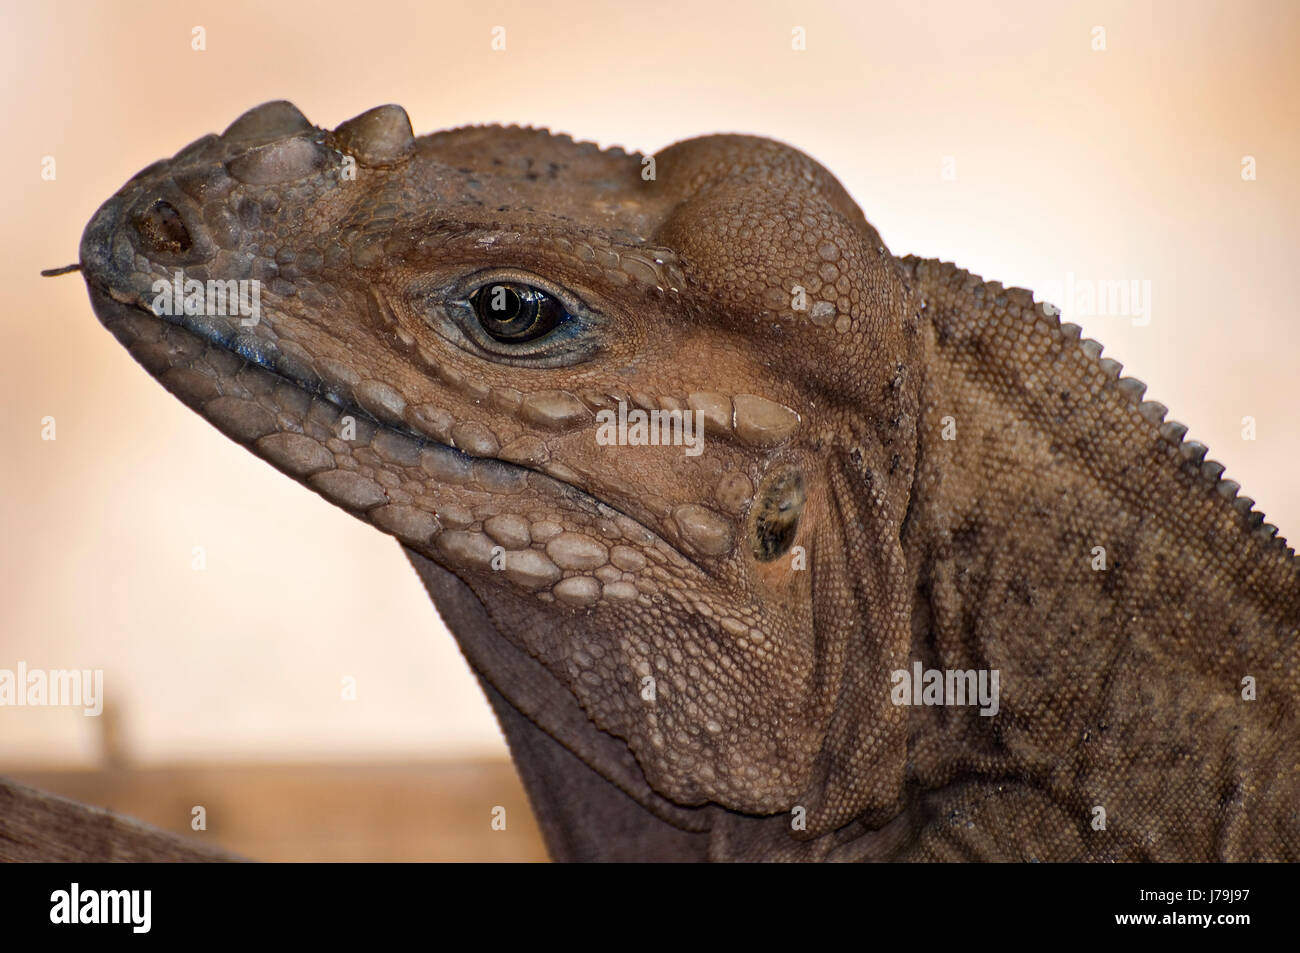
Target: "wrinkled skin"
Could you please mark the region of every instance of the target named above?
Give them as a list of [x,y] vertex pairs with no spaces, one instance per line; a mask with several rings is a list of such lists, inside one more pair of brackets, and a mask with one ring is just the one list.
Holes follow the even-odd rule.
[[[650,160],[527,129],[476,126],[414,139],[404,111],[384,106],[326,132],[285,103],[270,103],[139,174],[97,212],[82,240],[81,265],[99,318],[169,391],[270,464],[402,542],[490,695],[556,858],[893,858],[1138,859],[1295,858],[1300,850],[1296,741],[1298,584],[1294,556],[1163,411],[1027,293],[982,282],[948,265],[893,257],[835,178],[802,153],[766,139],[718,135],[677,143]],[[932,668],[998,669],[1001,710],[895,705],[890,674],[920,661]],[[704,449],[601,444],[596,413],[623,407],[697,411],[704,421]],[[258,279],[260,319],[154,314],[155,280]],[[565,317],[534,341],[499,341],[486,331],[475,295],[502,286],[540,291]],[[1260,686],[1253,702],[1240,695],[1245,676]],[[1107,548],[1108,568],[1094,568],[1094,546]]]

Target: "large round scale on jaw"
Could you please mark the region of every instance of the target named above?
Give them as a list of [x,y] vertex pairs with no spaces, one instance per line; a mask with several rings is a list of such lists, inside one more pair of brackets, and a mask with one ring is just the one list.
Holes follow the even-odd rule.
[[771,562],[789,550],[797,534],[799,521],[806,498],[802,472],[792,468],[775,472],[765,479],[756,496],[750,519],[751,546],[754,557],[761,562]]

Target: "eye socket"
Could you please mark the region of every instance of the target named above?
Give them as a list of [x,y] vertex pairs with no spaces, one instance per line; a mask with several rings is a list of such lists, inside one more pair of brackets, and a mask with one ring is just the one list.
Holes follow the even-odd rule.
[[498,342],[513,344],[534,341],[554,329],[569,317],[563,305],[552,295],[526,284],[502,281],[485,285],[470,296],[470,302],[480,325],[486,334]]

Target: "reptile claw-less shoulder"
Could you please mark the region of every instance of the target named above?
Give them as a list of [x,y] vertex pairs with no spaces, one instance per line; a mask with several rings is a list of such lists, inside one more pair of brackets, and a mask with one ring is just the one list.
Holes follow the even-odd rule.
[[403,109],[383,105],[329,131],[276,101],[137,174],[94,215],[81,242],[81,266],[98,318],[166,389],[260,458],[401,543],[489,696],[555,859],[1026,860],[1260,860],[1300,858],[1299,591],[1295,553],[1141,385],[1032,296],[933,261],[894,257],[836,178],[800,151],[766,139],[727,134],[693,139],[644,157],[526,128],[470,127],[415,138]]

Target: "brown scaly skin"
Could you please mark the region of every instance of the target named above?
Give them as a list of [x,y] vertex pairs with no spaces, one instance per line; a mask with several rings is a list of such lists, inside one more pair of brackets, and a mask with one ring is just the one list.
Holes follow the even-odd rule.
[[[717,135],[676,144],[654,157],[653,177],[640,157],[522,128],[465,128],[414,139],[404,111],[382,106],[332,131],[316,129],[288,103],[270,103],[137,175],[95,215],[82,240],[81,263],[99,318],[166,387],[237,442],[404,544],[493,701],[555,857],[563,859],[1275,859],[1300,857],[1297,691],[1300,597],[1295,556],[1172,422],[1088,342],[1020,292],[942,264],[893,257],[835,178],[801,152],[762,138]],[[498,344],[485,335],[468,300],[479,286],[522,282],[554,296],[574,319],[530,344]],[[188,278],[260,279],[262,320],[251,328],[217,317],[154,317],[152,283],[179,270]],[[1000,670],[1000,712],[892,704],[890,673],[917,660],[928,668]],[[705,451],[597,444],[595,411],[628,407],[699,409],[706,419]],[[1242,700],[1242,677],[1256,679],[1258,700]],[[1093,570],[1095,546],[1108,553],[1107,570]],[[773,543],[771,519],[793,528]]]

